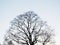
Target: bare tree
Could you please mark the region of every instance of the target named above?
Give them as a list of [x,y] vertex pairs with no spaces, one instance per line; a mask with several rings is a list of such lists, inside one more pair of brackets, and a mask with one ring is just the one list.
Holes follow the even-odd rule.
[[[40,17],[36,15],[38,14],[36,14],[32,11],[28,11],[30,12],[26,12],[25,14],[20,15],[13,19],[15,20],[12,20],[11,25],[7,33],[7,37],[6,35],[7,39],[9,39],[19,44],[24,45],[34,45],[38,42],[41,42],[39,43],[44,42],[41,44],[45,45],[48,41],[49,42],[51,38],[50,39],[51,35],[50,34],[52,33],[47,32],[50,31],[52,29],[49,30],[47,26],[45,25],[47,25],[46,22],[39,18]],[[43,40],[40,40],[40,38],[41,38]],[[47,31],[45,30],[47,29]],[[42,38],[40,37],[44,37]]]
[[[41,45],[48,45],[53,44],[51,45],[55,44],[54,38],[54,34],[52,29],[50,28],[51,27],[46,25],[46,28],[43,30],[41,35],[40,36],[41,39],[38,41],[43,44]],[[45,31],[44,32],[44,30],[45,30]]]

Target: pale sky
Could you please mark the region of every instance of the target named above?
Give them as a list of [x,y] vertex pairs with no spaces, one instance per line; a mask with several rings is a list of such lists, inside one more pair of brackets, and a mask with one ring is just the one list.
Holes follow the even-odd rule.
[[4,38],[4,36],[6,32],[9,28],[9,26],[12,19],[13,21],[13,17],[14,19],[15,17],[28,11],[33,11],[38,15],[45,21],[47,21],[47,23],[55,29],[55,34],[56,34],[55,38],[56,42],[56,45],[60,45],[60,0],[0,0],[0,40],[1,44]]

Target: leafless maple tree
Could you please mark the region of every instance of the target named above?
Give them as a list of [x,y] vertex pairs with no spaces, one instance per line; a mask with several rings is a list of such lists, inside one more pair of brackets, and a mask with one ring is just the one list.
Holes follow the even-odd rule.
[[53,30],[47,27],[49,26],[46,24],[46,21],[44,21],[40,18],[38,17],[40,16],[36,16],[38,15],[33,12],[33,11],[29,11],[24,14],[22,14],[18,16],[15,18],[13,18],[15,19],[11,21],[11,25],[8,31],[6,36],[5,41],[9,40],[13,41],[9,43],[15,42],[22,45],[34,45],[38,42],[43,44],[44,45],[45,45],[49,42],[51,42],[52,35],[51,31]]

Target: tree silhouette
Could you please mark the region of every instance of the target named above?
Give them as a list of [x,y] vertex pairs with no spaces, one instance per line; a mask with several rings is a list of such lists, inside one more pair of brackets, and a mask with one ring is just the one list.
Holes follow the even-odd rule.
[[[15,18],[13,18],[15,19],[11,21],[11,25],[8,31],[6,36],[7,38],[5,39],[9,39],[19,44],[24,45],[34,45],[38,42],[43,44],[44,45],[51,41],[52,33],[51,34],[52,29],[48,28],[48,24],[47,26],[46,21],[44,21],[40,18],[38,17],[40,16],[36,16],[38,15],[33,12],[33,11],[29,11],[24,14],[22,14],[18,16]],[[11,43],[11,42],[10,41],[10,43]]]

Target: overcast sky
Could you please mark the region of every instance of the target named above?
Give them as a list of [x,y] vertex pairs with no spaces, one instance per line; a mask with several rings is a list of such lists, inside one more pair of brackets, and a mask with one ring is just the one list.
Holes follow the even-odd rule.
[[1,44],[4,38],[4,36],[6,32],[9,28],[9,26],[12,19],[13,21],[13,17],[14,19],[15,17],[28,11],[33,11],[37,14],[45,21],[47,21],[47,23],[55,29],[55,31],[56,37],[55,35],[56,44],[59,45],[60,43],[60,0],[0,0],[0,40]]

